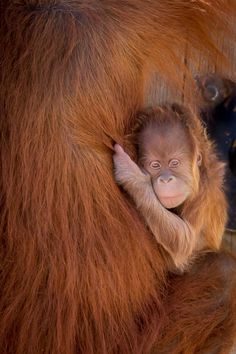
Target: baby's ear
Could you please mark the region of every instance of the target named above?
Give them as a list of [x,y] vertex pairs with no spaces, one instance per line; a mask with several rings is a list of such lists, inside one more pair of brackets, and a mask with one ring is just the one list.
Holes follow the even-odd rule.
[[197,155],[197,165],[200,166],[201,166],[202,162],[202,155],[203,154],[199,153]]

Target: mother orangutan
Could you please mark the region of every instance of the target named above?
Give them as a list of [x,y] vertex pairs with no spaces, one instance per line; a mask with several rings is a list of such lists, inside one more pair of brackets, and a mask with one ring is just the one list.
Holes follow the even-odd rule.
[[133,113],[145,104],[143,97],[149,84],[150,68],[155,67],[162,76],[178,84],[178,72],[182,55],[179,48],[189,45],[199,50],[215,50],[213,39],[222,24],[226,24],[229,14],[236,14],[236,3],[231,0],[1,0],[0,53],[1,58],[0,185],[0,354],[113,354],[163,353],[167,354],[216,353],[229,353],[236,335],[236,285],[235,262],[229,255],[211,253],[202,258],[183,276],[167,276],[167,257],[160,245],[156,245],[134,208],[115,184],[112,174],[112,144],[114,140],[120,143],[132,124]]

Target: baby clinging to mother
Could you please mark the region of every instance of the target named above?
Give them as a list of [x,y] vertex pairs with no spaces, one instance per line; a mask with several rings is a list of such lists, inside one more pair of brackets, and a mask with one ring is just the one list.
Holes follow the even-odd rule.
[[115,179],[131,197],[157,241],[168,253],[177,269],[186,270],[194,256],[200,251],[216,251],[220,247],[227,216],[227,208],[223,188],[224,164],[218,160],[213,144],[207,137],[200,120],[186,109],[177,105],[166,107],[160,107],[149,109],[138,114],[136,126],[132,137],[137,147],[138,161],[137,165],[117,143],[114,147],[115,152],[113,156]]

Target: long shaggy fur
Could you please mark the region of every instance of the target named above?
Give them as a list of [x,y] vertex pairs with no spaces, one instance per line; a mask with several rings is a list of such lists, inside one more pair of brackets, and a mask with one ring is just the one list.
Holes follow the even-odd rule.
[[[0,185],[1,208],[0,225],[0,354],[39,354],[148,353],[155,343],[161,346],[160,330],[165,322],[166,305],[163,301],[165,279],[165,257],[152,241],[136,213],[115,184],[112,176],[111,149],[112,141],[122,141],[124,134],[132,123],[131,115],[143,105],[143,90],[148,66],[154,63],[162,75],[179,82],[175,67],[181,60],[176,54],[180,44],[190,44],[197,49],[214,51],[214,31],[228,23],[228,15],[235,12],[235,2],[228,0],[157,1],[149,0],[56,1],[52,0],[1,0],[0,50],[1,80],[0,162],[1,166]],[[213,312],[206,321],[205,335],[209,337],[218,323]],[[197,346],[186,339],[177,353],[189,353]],[[178,317],[194,314],[187,303],[182,301]],[[191,281],[183,283],[183,292],[191,298]],[[190,338],[198,328],[187,326],[186,338]],[[202,282],[200,277],[197,284],[200,290]],[[173,301],[178,305],[180,294]]]

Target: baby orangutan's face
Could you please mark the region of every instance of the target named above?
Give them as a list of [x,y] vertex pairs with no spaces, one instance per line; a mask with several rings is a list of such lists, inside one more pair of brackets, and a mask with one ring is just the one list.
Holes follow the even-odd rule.
[[159,128],[154,126],[146,128],[143,133],[143,142],[141,150],[140,163],[146,172],[150,174],[152,178],[153,188],[157,197],[165,208],[170,209],[174,208],[184,203],[193,194],[196,182],[194,164],[200,165],[201,161],[201,156],[199,155],[197,162],[193,162],[193,150],[190,139],[180,125],[172,127],[164,127]]

